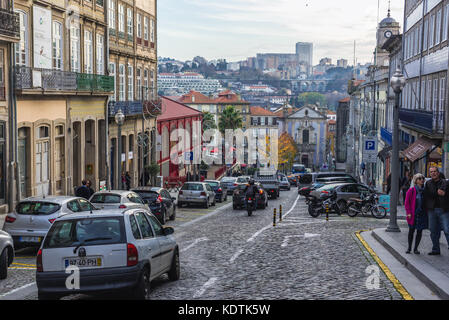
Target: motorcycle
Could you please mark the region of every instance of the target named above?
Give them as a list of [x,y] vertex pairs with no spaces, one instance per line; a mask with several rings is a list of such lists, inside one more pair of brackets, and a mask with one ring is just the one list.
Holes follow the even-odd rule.
[[378,204],[379,196],[375,193],[371,193],[371,194],[361,199],[350,199],[347,209],[348,216],[352,217],[356,217],[360,213],[364,216],[370,212],[373,217],[377,219],[382,219],[386,217],[387,213],[386,208]]
[[248,216],[252,216],[253,211],[256,211],[257,209],[257,200],[255,196],[246,196],[245,198],[246,206],[248,214]]
[[333,190],[329,193],[322,193],[319,199],[313,196],[306,197],[306,202],[308,205],[308,211],[311,216],[315,218],[319,217],[322,214],[326,213],[326,209],[327,211],[336,213],[341,216],[340,208],[337,203],[337,194],[335,190]]

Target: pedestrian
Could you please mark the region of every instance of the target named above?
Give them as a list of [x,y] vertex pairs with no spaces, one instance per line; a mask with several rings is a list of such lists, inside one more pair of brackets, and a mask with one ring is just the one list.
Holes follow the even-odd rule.
[[430,167],[430,173],[431,179],[425,184],[424,193],[425,210],[427,210],[429,227],[431,234],[432,245],[432,250],[428,255],[440,255],[440,241],[441,231],[444,232],[447,242],[449,243],[449,194],[447,188],[447,184],[445,180],[441,179],[440,173],[437,167]]
[[86,186],[88,190],[89,194],[89,198],[87,199],[90,199],[95,192],[92,187],[92,183],[91,180],[87,180],[86,182]]
[[361,168],[362,172],[361,175],[363,176],[365,172],[366,166],[364,162],[361,163]]
[[428,229],[428,218],[424,206],[424,187],[425,179],[424,175],[418,173],[412,178],[413,186],[406,193],[406,198],[404,204],[407,215],[407,222],[409,226],[408,241],[408,249],[406,253],[409,254],[411,253],[414,235],[416,230],[416,234],[414,250],[414,254],[420,254],[418,248],[422,238],[422,234],[423,230]]
[[82,180],[82,185],[77,188],[75,194],[78,197],[80,197],[88,200],[90,198],[90,194],[89,190],[87,186],[87,180]]
[[147,186],[150,179],[150,176],[148,168],[145,168],[142,174],[141,175],[140,182],[141,186]]
[[406,194],[410,187],[412,179],[411,174],[406,168],[405,174],[402,180],[401,181],[400,187],[402,192],[403,200],[403,204],[405,204]]
[[129,192],[131,183],[131,178],[128,171],[127,173],[126,171],[125,176],[125,184],[126,190],[128,190]]

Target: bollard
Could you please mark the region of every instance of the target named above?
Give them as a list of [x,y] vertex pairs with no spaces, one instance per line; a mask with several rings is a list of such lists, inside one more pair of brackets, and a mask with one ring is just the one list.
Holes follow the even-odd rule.
[[276,225],[276,208],[274,208],[273,219],[273,227],[277,226]]
[[282,222],[282,205],[280,205],[279,214],[279,221]]
[[326,205],[326,221],[329,221],[329,205]]

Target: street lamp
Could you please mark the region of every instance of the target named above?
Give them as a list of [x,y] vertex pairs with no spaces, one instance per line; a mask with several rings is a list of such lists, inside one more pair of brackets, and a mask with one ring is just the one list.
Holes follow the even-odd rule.
[[395,94],[395,105],[393,115],[393,133],[392,142],[393,146],[391,160],[391,188],[390,211],[390,220],[389,225],[386,230],[388,232],[401,232],[401,231],[397,223],[397,209],[399,193],[399,113],[400,95],[406,83],[406,80],[399,67],[398,67],[390,82]]
[[121,184],[122,166],[122,162],[121,158],[122,152],[122,142],[121,131],[121,127],[123,124],[125,119],[125,115],[123,113],[121,109],[119,109],[117,113],[115,115],[115,121],[118,126],[117,144],[118,146],[118,157],[117,178],[117,190],[121,189]]

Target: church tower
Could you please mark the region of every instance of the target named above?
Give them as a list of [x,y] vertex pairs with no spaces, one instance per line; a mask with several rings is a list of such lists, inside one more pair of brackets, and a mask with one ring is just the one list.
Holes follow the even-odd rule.
[[[375,53],[374,51],[376,66],[383,66],[388,65],[389,60],[387,51],[382,49],[382,47],[388,39],[395,35],[399,35],[400,31],[400,24],[396,20],[391,17],[390,2],[389,0],[389,5],[387,17],[382,20],[379,24],[377,31],[377,45]],[[376,50],[377,52],[377,62],[376,59]]]

